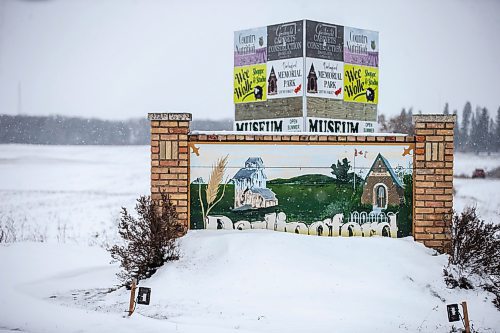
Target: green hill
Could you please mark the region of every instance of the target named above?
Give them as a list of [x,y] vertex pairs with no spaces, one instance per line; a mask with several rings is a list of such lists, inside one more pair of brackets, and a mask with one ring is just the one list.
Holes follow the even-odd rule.
[[309,174],[307,175],[303,175],[286,179],[280,178],[274,179],[267,182],[267,184],[272,185],[277,185],[286,184],[293,185],[291,184],[298,185],[307,185],[330,184],[338,182],[332,177],[320,174]]

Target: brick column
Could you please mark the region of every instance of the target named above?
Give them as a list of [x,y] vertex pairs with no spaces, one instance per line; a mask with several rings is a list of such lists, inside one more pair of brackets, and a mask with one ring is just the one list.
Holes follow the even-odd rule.
[[192,118],[190,113],[149,113],[148,118],[151,122],[151,196],[153,200],[157,200],[161,198],[160,191],[167,193],[178,214],[179,221],[186,226],[186,231],[189,227],[188,210],[189,156],[188,137],[190,122]]
[[449,249],[451,233],[451,223],[453,204],[453,174],[454,128],[456,119],[456,115],[414,115],[413,120],[415,124],[415,138],[416,142],[414,154],[414,208],[413,233],[415,240],[444,253]]

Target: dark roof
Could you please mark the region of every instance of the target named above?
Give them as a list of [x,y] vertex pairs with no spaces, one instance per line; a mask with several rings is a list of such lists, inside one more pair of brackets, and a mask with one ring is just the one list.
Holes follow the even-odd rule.
[[253,163],[258,165],[262,167],[263,165],[263,160],[259,157],[251,157],[246,160],[245,164],[249,163]]
[[395,173],[388,160],[380,153],[379,152],[373,163],[367,175],[367,177],[370,175],[378,159],[380,158],[386,167],[390,174],[392,178],[396,185],[402,188],[403,188],[403,185],[400,180]]
[[310,70],[308,74],[307,78],[313,77],[317,78],[317,76],[315,72],[314,64],[311,64]]
[[276,199],[275,193],[270,190],[271,189],[263,188],[259,188],[253,187],[249,189],[251,192],[260,194],[264,199],[271,200],[271,199],[274,200]]
[[257,169],[253,168],[243,168],[239,170],[232,179],[250,179],[252,175],[256,172],[257,172]]

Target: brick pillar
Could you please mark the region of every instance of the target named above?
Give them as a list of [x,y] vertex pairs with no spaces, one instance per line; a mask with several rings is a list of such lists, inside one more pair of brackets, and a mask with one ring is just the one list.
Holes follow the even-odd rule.
[[451,223],[453,204],[453,176],[454,128],[456,119],[456,115],[414,115],[413,120],[415,124],[415,138],[416,142],[414,154],[414,167],[415,173],[414,186],[414,206],[413,233],[415,240],[444,253],[449,249],[451,233]]
[[149,113],[148,118],[151,122],[151,196],[153,200],[157,200],[161,198],[160,191],[168,193],[172,204],[176,206],[176,210],[178,214],[179,221],[186,226],[186,231],[189,227],[188,210],[189,157],[188,137],[190,122],[192,118],[190,113]]

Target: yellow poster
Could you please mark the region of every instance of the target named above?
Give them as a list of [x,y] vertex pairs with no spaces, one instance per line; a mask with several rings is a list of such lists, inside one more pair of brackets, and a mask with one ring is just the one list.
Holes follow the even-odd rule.
[[265,101],[267,97],[266,72],[266,64],[257,64],[253,65],[234,68],[234,103],[243,103],[261,101]]
[[356,65],[345,63],[344,66],[344,101],[374,104],[378,104],[378,68],[365,66]]

